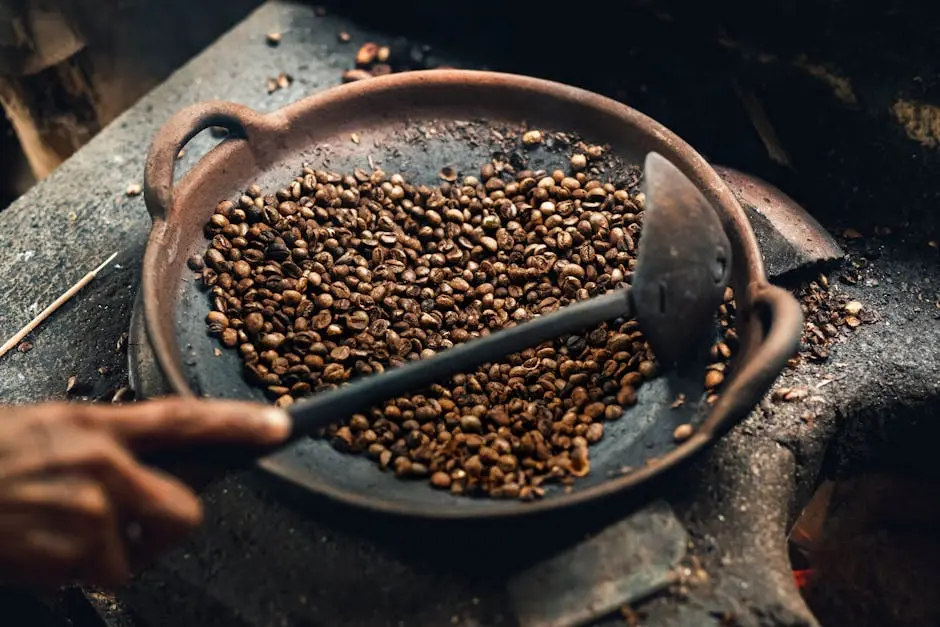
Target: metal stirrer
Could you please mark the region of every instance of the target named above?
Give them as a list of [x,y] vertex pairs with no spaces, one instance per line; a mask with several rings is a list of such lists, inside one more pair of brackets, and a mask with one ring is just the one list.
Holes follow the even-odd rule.
[[557,311],[451,348],[430,358],[412,362],[384,373],[367,376],[337,389],[315,395],[290,407],[289,413],[293,420],[293,438],[311,434],[337,420],[364,411],[384,401],[413,391],[548,340],[618,318],[636,316],[658,360],[668,367],[687,358],[713,329],[712,322],[730,277],[731,249],[718,215],[692,182],[670,162],[655,152],[646,157],[644,187],[647,203],[636,271],[632,286],[565,307]]

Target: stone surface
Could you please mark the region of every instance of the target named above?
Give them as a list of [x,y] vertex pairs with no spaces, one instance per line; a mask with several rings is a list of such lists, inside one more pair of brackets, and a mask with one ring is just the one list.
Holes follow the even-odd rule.
[[[68,377],[76,374],[94,387],[94,396],[120,386],[126,371],[122,356],[115,351],[118,337],[127,328],[142,254],[150,224],[142,196],[128,197],[125,192],[130,184],[141,184],[145,154],[151,137],[171,115],[188,104],[221,97],[269,112],[314,91],[339,83],[340,71],[363,36],[351,26],[332,17],[316,18],[310,8],[266,5],[247,23],[229,36],[229,45],[215,48],[183,67],[172,79],[149,94],[44,181],[0,214],[0,226],[6,245],[0,255],[0,272],[5,278],[4,294],[0,297],[0,333],[4,338],[14,333],[70,285],[116,250],[120,253],[114,265],[35,333],[31,353],[8,355],[1,365],[12,374],[0,377],[0,394],[8,402],[26,402],[63,395]],[[177,169],[183,171],[211,146],[211,138],[206,133],[191,144]],[[289,87],[268,96],[265,82],[285,71],[296,78]],[[282,48],[271,48],[265,44],[265,34],[275,29],[285,33]],[[338,45],[335,34],[345,27],[356,34],[353,44]]]
[[[937,226],[929,180],[918,189],[904,188],[904,212],[882,211],[898,197],[891,176],[867,178],[864,194],[847,166],[837,175],[807,173],[803,192],[827,185],[824,207],[806,201],[806,207],[829,227],[857,225],[868,237],[842,243],[851,261],[867,260],[859,284],[836,287],[875,311],[880,319],[835,346],[828,363],[785,373],[779,385],[808,388],[808,397],[796,403],[765,403],[698,462],[657,486],[683,520],[692,538],[692,552],[708,574],[708,581],[689,582],[638,607],[652,626],[717,625],[728,615],[739,625],[814,625],[787,570],[784,530],[806,500],[820,471],[839,472],[871,458],[868,434],[924,429],[924,416],[937,415],[940,386],[940,283],[937,250],[926,243]],[[117,346],[128,323],[149,223],[141,197],[125,197],[127,185],[140,182],[146,145],[160,124],[181,107],[203,99],[225,98],[266,111],[336,83],[367,34],[347,19],[316,16],[308,5],[270,2],[128,111],[46,180],[0,214],[0,271],[5,288],[0,295],[0,334],[7,337],[74,281],[114,251],[121,251],[115,264],[36,332],[30,353],[15,352],[0,360],[0,395],[6,403],[62,398],[70,375],[91,385],[90,397],[106,397],[126,379],[125,358]],[[193,541],[146,571],[123,597],[153,627],[351,624],[362,626],[514,624],[503,585],[513,570],[627,511],[627,505],[532,529],[432,529],[417,524],[358,517],[325,505],[314,511],[286,502],[251,475],[232,475],[206,491],[207,526]],[[724,90],[674,67],[641,92],[628,75],[593,81],[608,92],[645,93],[640,107],[671,126],[706,154],[717,154],[723,164],[763,175],[789,193],[792,173],[775,177],[743,113],[725,109]],[[528,72],[534,64],[510,44],[472,62]],[[585,84],[565,64],[543,59],[534,73]],[[283,71],[295,77],[292,86],[268,96],[265,82]],[[201,154],[211,143],[205,136],[188,147],[181,168]],[[265,46],[265,34],[273,29],[284,33],[280,48]],[[662,53],[643,52],[638,41],[634,58],[662,63]],[[696,107],[675,96],[701,86]],[[872,237],[873,225],[892,225],[893,235]],[[930,460],[928,438],[924,438],[918,457]],[[352,33],[352,44],[337,43],[340,30]],[[853,161],[844,151],[826,159]],[[841,193],[849,205],[833,205]]]
[[510,579],[507,586],[515,615],[521,627],[563,627],[591,622],[596,616],[615,612],[622,606],[643,601],[673,582],[675,570],[686,553],[688,541],[686,531],[667,503],[661,500],[654,502],[571,548],[536,563]]

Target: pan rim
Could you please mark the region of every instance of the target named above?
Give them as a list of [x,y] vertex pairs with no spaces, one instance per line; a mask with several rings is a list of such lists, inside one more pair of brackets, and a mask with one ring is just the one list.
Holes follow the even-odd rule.
[[[743,284],[739,286],[739,305],[747,310],[770,285],[765,275],[760,251],[743,209],[724,180],[692,147],[663,125],[631,107],[595,93],[561,83],[519,75],[484,71],[447,69],[411,72],[386,76],[334,87],[310,96],[268,114],[253,113],[252,123],[275,136],[311,110],[340,107],[360,97],[398,90],[413,90],[451,85],[488,87],[493,85],[571,102],[608,115],[648,136],[661,147],[661,152],[687,174],[717,209],[736,238],[735,265],[742,269]],[[506,519],[553,511],[559,511],[628,491],[669,470],[721,437],[722,433],[745,417],[748,411],[723,424],[717,419],[721,413],[715,405],[694,435],[651,464],[619,477],[611,477],[596,485],[512,507],[461,507],[415,503],[384,499],[379,495],[367,497],[316,481],[296,465],[284,462],[292,453],[293,447],[258,461],[256,465],[262,472],[342,504],[399,516],[442,520],[489,519]],[[142,280],[145,330],[160,370],[176,394],[193,397],[193,393],[179,369],[180,352],[174,342],[168,340],[157,322],[156,300],[157,262],[170,220],[154,212],[147,197],[154,223],[145,254]],[[205,158],[184,175],[177,188],[208,174],[223,155],[216,150],[215,159]],[[748,389],[747,395],[760,397],[766,390]],[[740,408],[731,407],[722,413],[740,412]],[[781,371],[777,368],[769,378],[770,383]],[[769,382],[762,380],[757,387],[769,388]]]

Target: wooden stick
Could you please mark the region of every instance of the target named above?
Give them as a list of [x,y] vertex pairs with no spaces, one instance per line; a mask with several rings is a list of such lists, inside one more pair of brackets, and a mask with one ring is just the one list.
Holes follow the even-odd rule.
[[0,349],[0,358],[8,352],[17,345],[40,324],[60,307],[69,300],[86,285],[117,256],[118,252],[114,252],[111,256],[95,269],[88,273],[54,301],[17,333],[6,342]]

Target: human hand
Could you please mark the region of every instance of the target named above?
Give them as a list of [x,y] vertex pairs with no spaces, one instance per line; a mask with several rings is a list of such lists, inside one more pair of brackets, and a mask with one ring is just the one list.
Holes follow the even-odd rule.
[[107,587],[119,585],[127,579],[132,562],[151,557],[176,545],[202,522],[202,506],[193,491],[173,476],[141,464],[134,455],[196,444],[271,446],[286,440],[291,429],[286,414],[278,410],[246,403],[170,399],[115,407],[64,403],[0,408],[0,583],[53,587],[77,580]]

